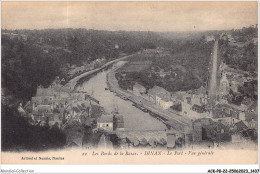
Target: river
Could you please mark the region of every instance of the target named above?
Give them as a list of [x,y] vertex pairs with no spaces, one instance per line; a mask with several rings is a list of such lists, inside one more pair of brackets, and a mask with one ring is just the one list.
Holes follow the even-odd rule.
[[79,85],[80,90],[88,93],[92,95],[92,92],[95,99],[99,100],[100,104],[105,110],[105,112],[110,113],[114,110],[116,104],[117,107],[118,105],[118,111],[122,116],[123,114],[124,118],[125,130],[165,130],[166,126],[160,121],[149,115],[149,114],[142,111],[133,106],[132,107],[132,102],[128,101],[126,101],[117,96],[112,92],[109,91],[104,89],[107,88],[106,80],[106,76],[110,71],[116,67],[121,66],[125,63],[127,62],[125,61],[120,61],[116,63],[113,66],[107,70],[98,73],[80,86]]

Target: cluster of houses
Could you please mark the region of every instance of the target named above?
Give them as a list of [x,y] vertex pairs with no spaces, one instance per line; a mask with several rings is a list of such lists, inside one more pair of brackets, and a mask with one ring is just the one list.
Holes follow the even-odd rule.
[[252,136],[254,136],[251,132],[257,133],[257,131],[255,125],[248,126],[250,125],[246,123],[246,121],[235,119],[231,117],[225,117],[224,119],[214,118],[204,118],[198,119],[193,122],[193,144],[204,142],[227,143],[231,143],[229,142],[242,145],[241,144],[256,140],[257,139]]
[[[243,84],[248,81],[253,80],[247,72],[243,72],[238,70],[233,69],[222,63],[220,66],[220,71],[221,75],[219,91],[219,102],[212,110],[211,115],[214,120],[222,123],[228,126],[233,126],[237,124],[242,125],[244,129],[256,129],[257,131],[258,109],[257,104],[257,100],[249,97],[243,97],[241,104],[237,105],[233,103],[229,100],[231,96],[230,91],[240,97],[238,89]],[[247,74],[246,76],[243,74]]]
[[74,77],[74,76],[84,72],[86,71],[90,71],[94,69],[99,66],[104,65],[102,64],[106,63],[106,59],[104,58],[99,58],[101,59],[96,59],[93,61],[89,63],[83,63],[83,65],[79,67],[74,66],[76,65],[69,66],[71,65],[67,65],[69,68],[68,75],[67,73],[68,77],[73,77]]
[[33,120],[35,124],[54,126],[55,125],[61,128],[65,126],[67,121],[71,119],[76,120],[82,124],[90,126],[93,120],[92,115],[92,106],[96,104],[96,103],[92,101],[90,97],[85,93],[81,92],[77,92],[73,90],[63,86],[62,87],[60,83],[61,81],[58,76],[50,87],[46,88],[39,86],[37,89],[36,96],[31,99],[25,106],[19,106],[18,110],[22,112],[25,111],[29,117]]
[[[217,142],[223,142],[242,143],[249,142],[254,139],[251,132],[257,132],[258,128],[258,117],[257,100],[248,97],[244,97],[240,105],[237,105],[229,101],[231,95],[230,91],[235,94],[239,93],[239,86],[243,85],[243,83],[254,79],[246,72],[243,72],[239,70],[232,69],[223,63],[219,66],[220,78],[219,93],[217,102],[214,107],[209,109],[210,113],[210,117],[201,118],[194,121],[193,124],[193,132],[194,136],[193,141],[198,141],[209,140]],[[246,73],[248,75],[243,75]]]
[[31,124],[43,126],[47,125],[51,127],[55,126],[61,129],[65,132],[66,136],[67,145],[68,147],[77,146],[81,147],[83,143],[84,132],[83,127],[87,127],[94,128],[93,131],[98,130],[102,130],[108,132],[124,130],[124,121],[123,116],[118,113],[118,111],[115,111],[110,114],[105,113],[102,109],[98,113],[97,109],[100,108],[97,100],[90,96],[86,93],[77,91],[68,87],[61,85],[61,81],[58,76],[51,85],[47,88],[40,86],[37,89],[36,95],[22,107],[21,103],[17,110],[24,116],[29,118]]
[[190,118],[198,118],[205,117],[209,115],[209,112],[206,110],[207,98],[206,90],[202,85],[199,89],[182,92],[182,91],[174,93],[169,92],[163,88],[158,86],[154,86],[154,87],[148,90],[143,86],[138,83],[134,83],[136,84],[133,87],[133,91],[129,90],[128,91],[132,92],[134,95],[139,96],[159,106],[163,109],[167,109],[172,110],[172,106],[177,105],[181,105],[181,111],[179,111],[183,116],[187,116]]
[[[250,139],[250,136],[246,137],[241,133],[250,130],[256,130],[256,132],[258,128],[257,119],[257,101],[247,98],[242,101],[241,106],[236,105],[228,102],[225,98],[226,95],[228,95],[230,88],[237,89],[237,85],[239,85],[239,83],[231,81],[225,76],[232,75],[229,73],[223,71],[220,86],[219,100],[215,106],[210,108],[207,104],[207,95],[205,87],[200,87],[199,89],[182,92],[178,92],[173,94],[158,86],[154,86],[154,87],[148,90],[143,86],[137,83],[133,87],[133,91],[130,91],[135,95],[144,98],[149,101],[159,106],[163,109],[171,110],[173,105],[181,105],[181,115],[186,116],[193,120],[193,132],[191,141],[198,142],[205,140],[220,141],[227,141],[236,142],[236,143]],[[236,75],[233,73],[232,79],[236,79]],[[239,78],[239,79],[243,81],[243,78]]]

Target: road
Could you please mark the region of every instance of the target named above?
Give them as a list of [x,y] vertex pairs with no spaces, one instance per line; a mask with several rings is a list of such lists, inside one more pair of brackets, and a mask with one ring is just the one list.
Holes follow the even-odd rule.
[[217,69],[218,61],[218,40],[216,40],[214,44],[212,59],[212,67],[210,79],[209,89],[208,93],[209,99],[209,103],[211,106],[215,105],[217,97],[217,71],[218,67]]
[[149,110],[154,113],[159,115],[165,119],[172,122],[175,126],[174,128],[182,132],[186,131],[184,130],[189,130],[188,126],[189,127],[191,126],[191,122],[190,119],[173,112],[168,111],[170,110],[165,110],[151,102],[141,97],[137,96],[134,95],[134,94],[120,88],[118,84],[117,80],[115,77],[115,70],[116,70],[121,67],[120,66],[116,68],[115,68],[107,74],[107,82],[110,89],[119,95],[127,98],[134,103],[138,104],[140,106]]
[[78,76],[77,76],[69,81],[65,86],[71,88],[69,89],[73,89],[75,88],[78,81],[80,79],[83,77],[85,77],[92,74],[97,72],[112,64],[114,64],[116,62],[124,60],[134,55],[129,55],[127,56],[126,56],[110,61],[105,64],[99,68],[86,72]]

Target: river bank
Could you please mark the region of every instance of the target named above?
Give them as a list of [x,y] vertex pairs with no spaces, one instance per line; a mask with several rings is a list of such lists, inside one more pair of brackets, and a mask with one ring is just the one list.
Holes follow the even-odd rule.
[[115,63],[119,61],[125,60],[126,59],[136,54],[132,54],[132,55],[123,56],[123,57],[113,60],[109,62],[108,62],[100,67],[96,69],[89,71],[86,72],[77,76],[69,81],[65,86],[69,87],[70,89],[74,89],[81,85],[84,82],[88,80],[99,72],[110,67]]
[[147,130],[160,131],[164,131],[166,128],[165,124],[151,116],[149,113],[143,111],[135,107],[131,101],[125,100],[121,98],[117,95],[111,91],[107,90],[108,86],[106,82],[107,75],[110,71],[116,67],[123,65],[127,61],[120,61],[113,64],[113,67],[107,69],[99,72],[98,73],[82,83],[82,84],[77,86],[76,90],[82,91],[92,95],[96,99],[99,101],[99,105],[104,108],[105,113],[111,113],[115,111],[115,108],[117,108],[119,113],[124,117],[124,127],[126,131],[143,131]]
[[106,80],[108,88],[111,92],[113,92],[119,97],[124,100],[128,100],[132,102],[134,106],[141,110],[145,112],[149,112],[150,116],[154,117],[165,124],[165,125],[169,126],[178,131],[185,132],[185,131],[189,131],[190,125],[191,127],[191,122],[189,119],[175,113],[169,112],[171,111],[161,109],[160,107],[148,101],[143,98],[136,96],[132,93],[128,91],[122,90],[119,86],[116,78],[115,77],[115,71],[122,67],[121,66],[115,68],[107,74],[107,80]]

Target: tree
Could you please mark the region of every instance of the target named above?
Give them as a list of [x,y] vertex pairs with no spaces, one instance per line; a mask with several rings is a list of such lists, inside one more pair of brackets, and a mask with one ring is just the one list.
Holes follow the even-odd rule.
[[64,133],[60,129],[54,128],[56,127],[50,129],[46,126],[42,127],[37,125],[30,125],[28,119],[28,118],[20,116],[17,110],[4,105],[2,105],[1,116],[2,120],[2,126],[1,124],[2,132],[2,150],[4,151],[31,150],[36,151],[41,150],[45,150],[55,148],[63,148],[66,142],[66,137]]

